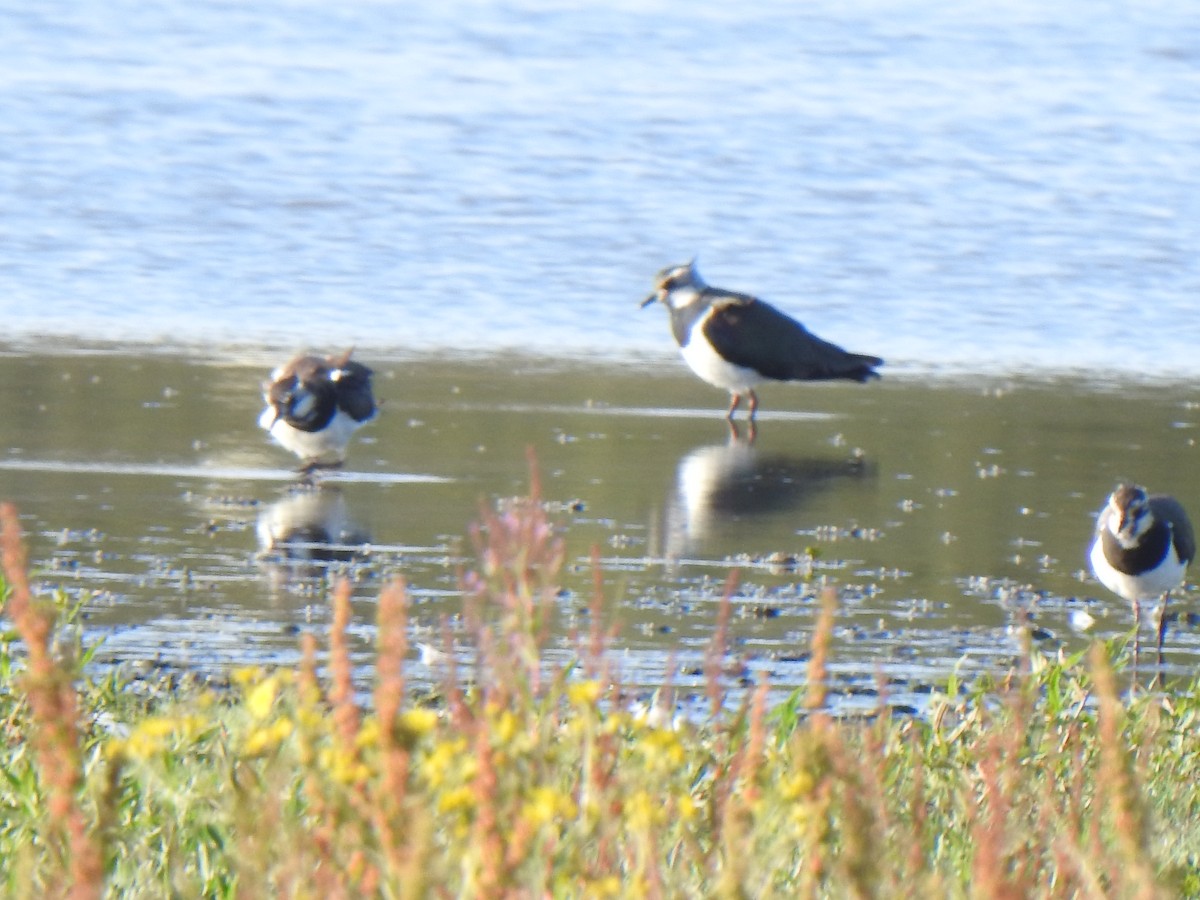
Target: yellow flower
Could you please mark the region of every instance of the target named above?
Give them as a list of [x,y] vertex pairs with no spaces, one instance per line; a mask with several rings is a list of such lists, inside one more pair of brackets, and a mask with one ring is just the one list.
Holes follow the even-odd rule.
[[293,724],[291,720],[284,717],[264,727],[256,728],[247,735],[243,745],[243,755],[250,757],[261,755],[273,749],[283,742],[293,732]]
[[681,820],[686,821],[690,821],[694,819],[698,811],[698,807],[694,799],[689,794],[682,794],[676,800],[676,809]]
[[265,673],[262,667],[258,666],[243,666],[233,670],[230,675],[230,680],[235,684],[244,687],[257,683],[264,677]]
[[152,740],[164,738],[173,734],[177,730],[178,722],[174,717],[159,716],[148,718],[139,723],[133,734],[145,739]]
[[637,745],[649,766],[660,765],[665,768],[677,768],[686,761],[686,752],[677,733],[666,728],[651,728],[646,730]]
[[254,718],[260,720],[267,718],[270,713],[277,695],[280,680],[275,676],[271,676],[255,684],[246,692],[245,706]]
[[592,900],[605,900],[605,898],[615,898],[623,895],[624,885],[622,879],[615,875],[610,875],[594,880],[585,886],[583,896]]
[[809,797],[815,787],[815,780],[811,772],[804,769],[797,769],[781,780],[779,787],[779,796],[786,801],[794,801]]
[[518,731],[518,723],[517,718],[511,710],[503,709],[494,723],[493,734],[498,744],[503,745],[511,743]]
[[355,738],[355,744],[359,749],[377,746],[379,741],[380,727],[378,719],[373,716],[364,720]]
[[437,808],[440,813],[468,813],[474,809],[475,803],[475,794],[469,786],[465,785],[439,794]]
[[806,831],[811,820],[811,804],[805,803],[795,803],[790,806],[789,811],[789,817],[797,830],[802,832]]
[[601,733],[606,734],[619,734],[629,730],[633,725],[635,720],[628,712],[622,711],[618,711],[605,718],[601,728]]
[[335,782],[346,785],[353,784],[360,784],[370,779],[371,770],[357,758],[356,754],[347,752],[339,747],[324,747],[318,755],[318,764],[328,775]]
[[632,827],[641,830],[647,830],[661,823],[665,818],[665,809],[645,790],[637,790],[626,800],[624,809],[626,817]]
[[430,753],[420,762],[420,770],[429,786],[436,789],[453,780],[465,780],[473,777],[475,769],[474,759],[467,755],[467,740],[461,736],[436,743]]
[[576,807],[571,797],[559,790],[549,786],[539,786],[534,788],[529,799],[522,808],[522,816],[536,827],[552,823],[559,818],[573,818],[576,813]]
[[316,734],[329,729],[331,720],[327,716],[323,715],[315,709],[310,707],[302,707],[297,712],[298,725],[306,731]]
[[602,694],[602,685],[597,681],[593,679],[575,682],[568,686],[567,691],[568,700],[574,706],[578,707],[593,706]]
[[205,727],[205,720],[196,714],[187,716],[153,716],[139,722],[124,741],[120,741],[112,752],[138,759],[146,759],[165,751],[172,739],[192,739]]
[[433,731],[438,722],[438,715],[436,711],[427,708],[419,707],[406,710],[400,714],[399,719],[400,728],[415,740]]

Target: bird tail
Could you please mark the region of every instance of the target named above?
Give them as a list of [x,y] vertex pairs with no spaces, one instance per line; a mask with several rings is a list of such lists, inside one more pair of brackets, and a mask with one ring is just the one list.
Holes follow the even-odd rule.
[[883,365],[883,359],[874,356],[859,354],[847,353],[844,360],[842,360],[837,377],[844,378],[862,383],[874,379],[880,378],[880,374],[874,368]]

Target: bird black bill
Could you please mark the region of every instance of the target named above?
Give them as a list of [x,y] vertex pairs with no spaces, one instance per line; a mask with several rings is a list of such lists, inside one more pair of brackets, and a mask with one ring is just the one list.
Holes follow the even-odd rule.
[[640,303],[640,307],[644,308],[648,306],[659,299],[657,292],[651,294]]

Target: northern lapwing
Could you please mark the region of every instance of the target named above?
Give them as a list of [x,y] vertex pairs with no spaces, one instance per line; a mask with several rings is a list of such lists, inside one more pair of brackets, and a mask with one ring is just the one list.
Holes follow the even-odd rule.
[[1112,493],[1098,516],[1095,537],[1088,555],[1092,570],[1101,583],[1111,591],[1131,603],[1135,622],[1135,661],[1137,652],[1137,631],[1140,626],[1141,600],[1162,597],[1157,628],[1157,646],[1160,657],[1165,633],[1166,609],[1170,591],[1180,586],[1196,549],[1193,527],[1183,506],[1170,495],[1148,494],[1143,487],[1123,482]]
[[281,445],[302,459],[301,473],[309,475],[318,469],[339,467],[344,461],[347,447],[352,434],[377,414],[371,383],[372,371],[364,365],[350,360],[351,350],[340,355],[323,358],[313,355],[300,355],[273,372],[269,382],[264,383],[264,399],[267,405],[259,418],[259,424]]
[[810,333],[804,326],[767,303],[752,296],[710,287],[701,279],[694,261],[663,269],[656,275],[654,292],[641,303],[643,308],[658,300],[670,309],[672,331],[686,362],[700,378],[732,394],[727,416],[731,421],[743,396],[749,398],[749,416],[753,420],[759,403],[754,388],[765,380],[806,381],[846,379],[861,383],[880,376],[874,369],[884,361],[874,356],[851,353]]

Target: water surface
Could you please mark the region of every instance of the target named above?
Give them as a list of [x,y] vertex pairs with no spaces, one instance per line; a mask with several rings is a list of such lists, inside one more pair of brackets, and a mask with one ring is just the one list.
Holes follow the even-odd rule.
[[949,4],[883,0],[861,3],[558,3],[553,1],[331,4],[306,0],[189,4],[121,1],[8,5],[0,35],[0,192],[0,302],[6,342],[163,343],[208,352],[230,344],[286,350],[347,344],[389,352],[536,350],[557,356],[655,354],[665,349],[665,325],[633,308],[658,268],[696,255],[712,283],[768,296],[825,336],[914,370],[1200,374],[1194,299],[1200,291],[1200,199],[1193,182],[1200,139],[1200,28],[1188,4],[1094,2]]
[[[255,426],[261,368],[151,356],[0,356],[0,406],[15,413],[0,420],[0,495],[19,503],[42,584],[87,596],[88,628],[105,638],[103,657],[219,670],[233,663],[294,661],[299,631],[328,628],[327,575],[345,571],[356,577],[353,636],[359,659],[369,663],[377,589],[393,573],[403,573],[413,593],[412,640],[438,647],[444,616],[458,629],[461,573],[475,563],[468,530],[481,511],[529,491],[528,449],[533,449],[548,505],[565,541],[567,561],[551,653],[561,660],[572,654],[571,630],[588,628],[593,550],[598,550],[619,668],[632,685],[659,685],[669,668],[681,686],[696,685],[725,580],[737,570],[730,662],[735,684],[765,671],[780,689],[800,684],[821,583],[834,584],[840,597],[834,655],[843,689],[870,692],[880,677],[892,680],[897,703],[930,680],[1004,669],[1020,650],[1019,625],[1033,623],[1036,645],[1050,655],[1128,632],[1132,616],[1083,571],[1094,514],[1118,477],[1172,490],[1195,509],[1200,485],[1194,464],[1197,410],[1190,389],[1167,382],[1122,389],[1082,381],[978,378],[958,381],[885,380],[871,385],[767,386],[754,441],[744,423],[735,437],[723,419],[724,397],[676,365],[647,370],[522,358],[374,361],[383,413],[352,446],[348,469],[314,492],[291,484],[292,459]],[[1180,672],[1194,668],[1200,636],[1183,620],[1169,632],[1170,663]],[[412,676],[418,681],[437,675],[414,651]]]

